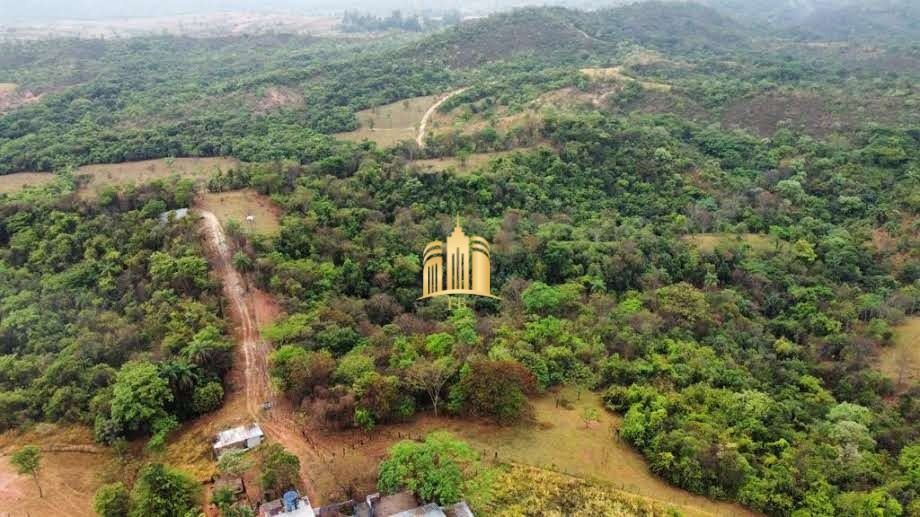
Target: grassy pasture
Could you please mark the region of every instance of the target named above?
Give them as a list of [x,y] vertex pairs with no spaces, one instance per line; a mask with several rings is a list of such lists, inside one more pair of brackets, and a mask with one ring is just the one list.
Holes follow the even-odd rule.
[[[118,472],[117,461],[111,449],[97,445],[92,437],[92,429],[80,426],[60,426],[49,424],[38,424],[24,431],[10,431],[0,436],[0,514],[16,516],[37,515],[63,515],[79,517],[96,515],[92,507],[94,493],[101,484],[115,480],[106,478],[106,473]],[[41,464],[38,476],[44,495],[41,499],[32,477],[18,475],[9,461],[10,454],[27,444],[38,444],[42,450]]]
[[[99,189],[109,186],[122,186],[132,184],[138,185],[177,176],[193,180],[202,185],[218,168],[225,171],[239,166],[239,160],[223,157],[211,158],[172,158],[147,160],[112,164],[97,164],[81,166],[75,170],[75,176],[87,176],[89,180],[83,185],[81,194],[85,196],[95,195]],[[0,193],[16,192],[26,186],[46,184],[54,180],[54,174],[46,172],[21,172],[0,176]]]
[[0,175],[0,193],[11,193],[19,191],[28,186],[37,186],[53,182],[55,178],[54,174],[50,173],[28,172],[21,172],[12,174]]
[[904,389],[920,379],[920,316],[914,316],[907,319],[901,324],[894,328],[895,334],[893,345],[881,348],[878,359],[878,367],[881,372],[894,381],[899,390]]
[[[411,422],[379,427],[369,434],[327,432],[316,436],[332,467],[317,473],[316,484],[323,487],[335,487],[334,472],[342,468],[334,465],[344,462],[349,466],[361,466],[363,472],[385,457],[387,448],[400,439],[422,437],[429,432],[440,430],[448,431],[465,440],[481,453],[484,459],[531,465],[578,477],[601,480],[612,484],[615,489],[678,507],[686,516],[731,515],[754,515],[742,507],[697,496],[669,484],[652,474],[643,457],[627,443],[618,439],[615,430],[620,427],[621,417],[603,409],[599,395],[586,391],[578,401],[574,392],[568,391],[566,396],[574,402],[572,409],[557,407],[554,395],[549,395],[533,400],[536,422],[532,425],[499,427],[487,422],[440,417],[436,418],[430,413],[419,415]],[[586,425],[580,416],[585,406],[598,407],[599,421]],[[362,488],[373,488],[372,479],[363,480]]]
[[451,168],[462,174],[471,172],[487,164],[493,159],[509,155],[517,151],[525,151],[528,149],[517,149],[513,150],[485,153],[477,153],[469,155],[464,161],[457,157],[447,157],[428,159],[415,160],[411,162],[412,165],[420,167],[424,170],[439,171],[444,171]]
[[225,171],[239,166],[239,161],[232,158],[217,157],[213,158],[173,158],[147,160],[114,164],[97,164],[83,166],[77,169],[76,175],[88,175],[90,179],[83,189],[87,192],[94,192],[104,187],[134,184],[138,185],[158,180],[166,179],[176,175],[184,179],[191,179],[198,183],[204,183],[218,168]]
[[671,85],[657,82],[640,80],[629,76],[622,72],[622,68],[618,67],[600,68],[586,68],[579,70],[593,80],[608,81],[621,81],[634,80],[639,82],[644,88],[655,91],[668,92],[671,90]]
[[390,104],[374,107],[358,112],[359,128],[354,131],[335,134],[337,138],[359,142],[366,139],[374,142],[383,147],[390,146],[404,140],[415,140],[419,124],[425,113],[438,99],[438,95],[431,95],[401,100]]
[[741,242],[750,246],[754,251],[764,251],[770,249],[775,243],[775,239],[769,235],[750,233],[739,234],[721,233],[700,233],[702,234],[686,235],[681,238],[689,244],[696,247],[700,251],[706,253],[710,253],[714,251],[719,244],[730,242]]
[[[272,235],[277,233],[280,228],[279,218],[280,210],[269,198],[251,189],[214,193],[204,193],[199,196],[197,204],[201,209],[213,212],[224,227],[230,220],[234,220],[241,224],[245,230],[264,235]],[[246,222],[246,216],[253,215],[255,220],[251,224]]]

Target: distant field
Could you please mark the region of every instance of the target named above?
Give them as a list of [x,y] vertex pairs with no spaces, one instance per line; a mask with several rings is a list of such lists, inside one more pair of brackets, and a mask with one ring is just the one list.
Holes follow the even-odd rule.
[[[280,208],[274,205],[271,199],[251,189],[216,193],[205,193],[199,196],[197,206],[205,210],[213,212],[224,227],[231,220],[237,221],[246,229],[262,235],[273,235],[277,233],[280,227],[279,220]],[[250,225],[245,219],[250,215],[254,216],[254,222]]]
[[159,159],[113,164],[88,165],[78,168],[76,175],[88,175],[92,178],[85,188],[88,191],[95,191],[102,187],[114,185],[141,184],[168,178],[177,175],[183,178],[192,179],[198,182],[205,182],[218,168],[225,171],[239,166],[239,161],[232,158],[217,157],[213,158],[191,158]]
[[589,68],[581,69],[582,73],[595,80],[617,80],[621,81],[632,80],[636,80],[645,88],[656,91],[669,92],[671,89],[671,85],[650,81],[645,81],[631,77],[623,73],[621,67],[610,67],[608,68]]
[[360,127],[354,131],[335,134],[337,138],[359,142],[366,139],[374,142],[383,147],[390,146],[404,140],[415,140],[420,122],[426,111],[438,100],[439,96],[433,95],[407,99],[357,112]]
[[895,339],[892,345],[881,349],[878,359],[878,367],[881,372],[894,381],[900,390],[909,386],[920,379],[920,316],[913,316],[905,320],[905,322],[895,328]]
[[517,151],[525,151],[528,149],[516,149],[514,150],[472,154],[463,161],[456,157],[447,157],[431,159],[415,160],[410,164],[418,166],[425,170],[442,171],[452,168],[461,173],[468,173],[480,167],[489,163],[492,159],[511,154]]
[[0,175],[0,193],[10,193],[18,191],[28,186],[36,186],[52,182],[55,178],[54,174],[50,173],[24,172],[4,175]]
[[14,83],[0,83],[0,94],[5,94],[14,92],[18,86]]
[[327,35],[336,33],[341,18],[328,16],[304,16],[288,14],[263,14],[244,12],[222,12],[216,13],[189,14],[157,17],[108,18],[101,20],[60,20],[0,26],[0,34],[4,39],[25,40],[71,37],[94,38],[131,37],[135,36],[168,34],[200,37],[207,36],[226,36],[234,34],[261,34],[270,32]]
[[719,244],[732,241],[739,242],[743,242],[751,246],[751,248],[757,251],[761,251],[769,249],[775,242],[773,237],[767,235],[750,233],[740,234],[718,233],[700,233],[702,234],[687,235],[682,237],[684,241],[696,247],[702,252],[711,253]]
[[[88,183],[83,187],[84,195],[90,195],[103,187],[113,185],[143,184],[156,180],[166,179],[176,175],[203,183],[219,168],[225,171],[239,166],[239,161],[232,158],[217,157],[213,158],[189,158],[159,159],[111,164],[86,165],[78,168],[74,174],[78,176],[85,175],[90,177]],[[22,172],[0,176],[0,192],[14,192],[28,185],[37,185],[51,182],[54,178],[54,174],[41,172]]]

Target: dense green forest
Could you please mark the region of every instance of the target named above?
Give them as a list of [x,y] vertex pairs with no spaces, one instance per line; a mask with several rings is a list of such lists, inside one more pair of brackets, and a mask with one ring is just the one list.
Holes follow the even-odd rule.
[[167,208],[188,203],[188,185],[151,185],[134,192],[124,192],[90,204],[73,196],[73,180],[63,175],[57,184],[25,196],[17,196],[0,204],[0,317],[0,428],[4,430],[40,420],[84,423],[95,427],[97,439],[107,442],[153,434],[151,445],[159,446],[178,422],[220,407],[223,396],[223,376],[230,367],[232,346],[224,336],[224,322],[218,297],[218,287],[210,278],[196,226],[190,217],[168,222]]
[[[881,40],[861,31],[841,45],[825,32],[799,33],[751,26],[713,9],[691,4],[644,4],[590,12],[557,8],[523,9],[432,33],[331,40],[280,35],[199,40],[158,36],[119,41],[62,40],[4,46],[0,55],[0,78],[45,95],[0,117],[0,171],[63,170],[58,185],[0,199],[0,428],[46,419],[92,423],[101,441],[151,434],[161,442],[175,423],[218,407],[229,359],[219,298],[191,218],[161,223],[161,213],[191,203],[189,184],[160,184],[84,200],[74,194],[70,166],[156,157],[230,155],[249,163],[210,178],[211,191],[253,187],[283,208],[278,236],[246,238],[238,256],[258,284],[279,298],[287,314],[263,332],[276,347],[270,358],[271,376],[287,397],[327,429],[373,428],[427,412],[531,426],[530,397],[564,386],[598,391],[609,409],[625,416],[619,435],[640,450],[656,474],[689,491],[738,502],[769,515],[920,515],[920,386],[898,386],[872,367],[877,352],[893,342],[896,325],[920,312],[920,89],[920,49],[907,31],[894,31]],[[492,291],[504,301],[478,300],[468,310],[449,310],[445,301],[420,302],[420,253],[426,243],[448,233],[458,213],[466,231],[492,241]],[[485,123],[472,131],[461,128],[391,147],[336,141],[331,134],[357,127],[357,110],[463,86],[469,87],[440,106],[440,113]],[[431,171],[414,159],[516,149],[466,173]],[[542,102],[553,91],[571,99],[601,93],[583,68],[615,66],[628,78],[597,102]],[[712,248],[698,247],[687,237],[700,233],[722,236]],[[501,118],[527,113],[534,118],[527,126],[502,127]],[[287,103],[267,104],[269,90],[295,93]]]

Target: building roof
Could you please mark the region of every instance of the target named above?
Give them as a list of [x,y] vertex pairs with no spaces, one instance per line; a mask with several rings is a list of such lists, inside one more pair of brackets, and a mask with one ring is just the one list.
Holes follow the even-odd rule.
[[284,512],[284,502],[280,499],[275,500],[262,504],[259,508],[259,516],[284,517],[315,517],[315,513],[309,501],[305,496],[297,500],[297,507],[289,512]]
[[265,436],[257,423],[254,423],[246,426],[241,426],[225,430],[218,433],[213,446],[215,449],[219,449],[231,445],[240,443],[252,438]]
[[423,506],[403,511],[393,515],[390,517],[446,517],[446,515],[438,505],[434,503],[429,503]]

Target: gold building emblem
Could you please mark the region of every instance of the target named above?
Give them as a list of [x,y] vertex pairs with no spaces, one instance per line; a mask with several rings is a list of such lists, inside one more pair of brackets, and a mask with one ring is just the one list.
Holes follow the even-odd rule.
[[480,236],[466,236],[461,227],[458,215],[453,232],[447,238],[445,242],[439,241],[430,242],[423,250],[423,293],[419,300],[439,296],[451,296],[449,300],[450,306],[464,307],[463,299],[459,296],[455,298],[451,295],[473,295],[500,299],[490,293],[490,243]]

